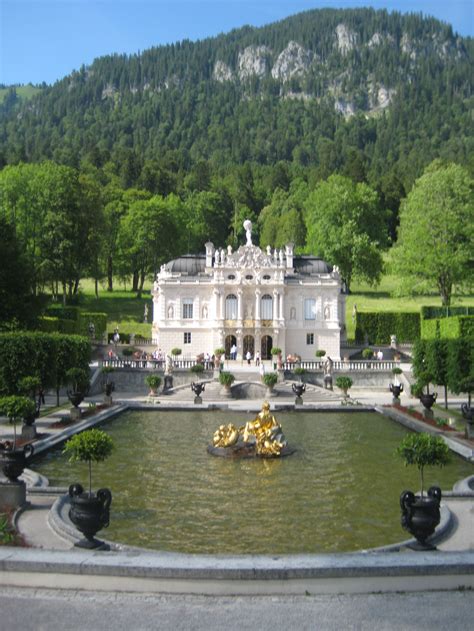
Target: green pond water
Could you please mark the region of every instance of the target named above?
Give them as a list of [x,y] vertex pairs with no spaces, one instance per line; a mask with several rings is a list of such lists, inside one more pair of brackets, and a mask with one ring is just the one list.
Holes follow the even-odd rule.
[[[408,537],[400,525],[399,495],[404,489],[419,490],[418,469],[406,466],[393,452],[406,432],[401,426],[375,413],[352,413],[276,412],[288,442],[298,450],[294,455],[280,459],[229,460],[208,455],[206,448],[218,426],[230,422],[240,426],[256,414],[193,411],[185,412],[145,411],[126,413],[102,426],[115,440],[115,452],[105,463],[93,465],[93,488],[109,487],[113,494],[110,526],[98,535],[114,541],[155,549],[193,553],[262,553],[266,554],[338,552],[369,548],[396,542]],[[65,486],[77,481],[87,486],[87,464],[69,462],[56,450],[34,463],[33,468],[49,478],[51,486]],[[474,466],[453,455],[450,465],[442,469],[427,468],[425,478],[430,486],[435,484],[448,491],[456,481],[474,473]]]

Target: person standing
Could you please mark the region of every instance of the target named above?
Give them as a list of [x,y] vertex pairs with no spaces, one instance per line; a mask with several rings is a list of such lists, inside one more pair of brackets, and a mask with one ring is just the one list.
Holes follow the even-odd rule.
[[247,351],[246,356],[247,364],[250,365],[252,356],[251,355],[250,351]]
[[260,365],[260,354],[258,350],[255,355],[255,365],[258,366]]

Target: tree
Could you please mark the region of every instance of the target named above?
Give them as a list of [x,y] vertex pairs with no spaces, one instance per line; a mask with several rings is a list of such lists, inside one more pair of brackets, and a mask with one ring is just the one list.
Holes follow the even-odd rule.
[[161,264],[173,257],[178,252],[178,241],[176,237],[176,223],[171,212],[169,212],[169,201],[173,202],[174,196],[170,196],[171,200],[164,199],[159,196],[155,196],[148,200],[135,201],[130,207],[127,214],[123,217],[120,226],[119,243],[121,244],[122,266],[127,265],[129,273],[133,274],[133,290],[137,292],[140,298],[146,276],[156,274]]
[[355,183],[343,176],[335,175],[320,183],[308,197],[305,203],[305,221],[307,229],[307,250],[321,256],[338,267],[348,292],[354,276],[373,284],[378,282],[382,269],[381,247],[386,244],[386,233],[385,214],[380,208],[377,193],[364,183]]
[[0,216],[0,330],[24,326],[28,326],[34,319],[37,309],[37,305],[32,292],[32,279],[26,259],[20,249],[13,226],[4,218]]
[[455,164],[444,165],[435,160],[425,171],[422,177],[417,180],[408,196],[401,206],[398,240],[393,252],[394,269],[402,278],[400,293],[417,293],[437,287],[443,305],[450,306],[453,285],[469,285],[474,279],[474,182],[465,168]]

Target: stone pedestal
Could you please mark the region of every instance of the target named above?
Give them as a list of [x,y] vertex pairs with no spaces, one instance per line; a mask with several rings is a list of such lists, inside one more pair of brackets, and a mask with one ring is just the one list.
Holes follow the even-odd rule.
[[400,398],[396,397],[393,397],[392,400],[392,405],[395,406],[400,406]]
[[222,397],[229,399],[232,398],[232,394],[230,386],[224,386],[221,391],[220,393]]
[[21,480],[17,480],[16,482],[0,482],[0,511],[7,511],[14,510],[26,503],[26,486],[25,482]]
[[333,380],[331,375],[325,375],[324,378],[324,387],[327,389],[333,390]]
[[76,421],[81,419],[82,417],[82,413],[80,408],[74,407],[70,409],[70,417],[72,421]]
[[298,396],[295,399],[295,405],[303,405],[303,398]]
[[27,441],[35,439],[37,435],[36,426],[35,424],[31,425],[23,425],[22,428],[21,436],[22,440]]
[[474,439],[474,421],[470,420],[472,421],[467,420],[466,423],[466,437],[469,439]]
[[434,419],[434,415],[433,410],[424,408],[426,409],[423,410],[424,417],[427,419],[432,420]]
[[110,406],[113,404],[113,400],[111,395],[104,395],[104,401],[105,405]]
[[202,404],[202,397],[200,396],[195,396],[194,399],[194,404]]
[[164,378],[163,394],[166,394],[169,390],[173,388],[173,376],[171,375],[165,375]]

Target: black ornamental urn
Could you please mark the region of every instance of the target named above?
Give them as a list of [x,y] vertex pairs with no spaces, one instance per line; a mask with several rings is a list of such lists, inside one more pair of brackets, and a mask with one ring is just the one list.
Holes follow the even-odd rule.
[[432,535],[440,521],[440,505],[442,493],[439,487],[433,486],[428,489],[427,496],[423,497],[417,496],[411,491],[404,491],[400,497],[400,506],[402,511],[401,522],[402,527],[415,537],[423,549],[429,550],[436,548],[426,543],[426,539]]
[[16,482],[23,472],[26,466],[26,461],[34,452],[34,447],[31,445],[27,445],[20,449],[15,449],[13,443],[10,441],[0,442],[0,461],[3,473],[10,482]]
[[107,527],[109,523],[110,507],[112,499],[112,495],[110,490],[105,488],[98,490],[96,494],[90,494],[84,491],[83,487],[79,484],[74,484],[69,487],[69,495],[71,502],[71,507],[69,511],[69,517],[72,522],[85,537],[85,538],[75,543],[75,546],[90,549],[99,548],[106,549],[108,546],[101,541],[95,538],[95,534],[100,530]]

